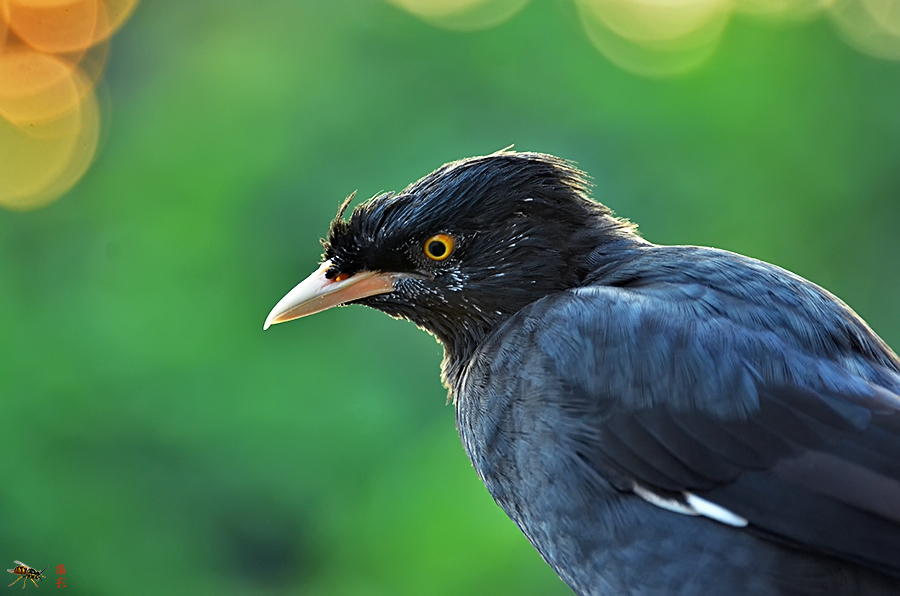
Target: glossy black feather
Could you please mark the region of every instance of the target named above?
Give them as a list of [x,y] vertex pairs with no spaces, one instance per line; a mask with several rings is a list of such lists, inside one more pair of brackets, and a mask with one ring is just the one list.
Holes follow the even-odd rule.
[[[602,483],[615,470],[615,488],[623,500],[631,480],[666,497],[690,491],[748,520],[747,529],[729,529],[758,541],[759,550],[780,549],[776,567],[759,566],[757,572],[771,582],[762,592],[723,591],[711,586],[706,593],[802,593],[802,584],[775,587],[778,574],[789,573],[792,558],[809,566],[803,551],[822,555],[823,567],[900,588],[900,506],[900,475],[890,455],[899,437],[888,429],[900,415],[900,398],[873,390],[874,381],[892,377],[888,391],[900,391],[900,375],[886,358],[869,358],[864,345],[855,357],[855,374],[810,350],[801,351],[795,338],[783,339],[764,326],[750,330],[727,310],[686,323],[685,313],[703,307],[683,295],[674,281],[664,284],[633,284],[628,289],[598,285],[543,298],[511,319],[483,344],[460,388],[458,406],[460,432],[487,485],[500,503],[518,502],[514,518],[523,527],[532,527],[538,519],[552,526],[553,514],[532,503],[571,499],[573,492],[586,501],[603,492]],[[582,483],[553,494],[532,479],[535,466],[518,466],[516,454],[529,450],[533,435],[521,426],[533,418],[556,430],[557,439],[540,441],[549,459],[579,461],[598,473],[595,479],[581,471]],[[560,559],[542,545],[551,539],[539,536],[532,539],[556,569],[582,569],[597,553],[582,553],[583,560]],[[670,523],[685,526],[681,546],[707,538],[690,532],[698,520],[672,513]],[[494,452],[479,437],[496,433],[506,438],[503,452]],[[583,593],[594,593],[583,576],[571,581]],[[627,593],[654,594],[653,589],[636,582]],[[726,252],[704,251],[709,259],[737,259]],[[663,594],[684,594],[674,577]],[[636,556],[630,563],[642,568],[648,563]],[[616,526],[607,538],[615,549]],[[824,590],[821,594],[868,593]],[[798,303],[798,313],[812,310]],[[511,466],[519,475],[509,481]],[[723,561],[720,573],[731,573]],[[547,468],[563,467],[555,460]]]
[[[588,199],[583,175],[566,162],[549,156],[503,152],[448,164],[399,193],[379,196],[355,209],[348,220],[336,219],[324,244],[335,274],[367,270],[403,273],[392,292],[358,301],[411,321],[433,333],[445,346],[444,376],[456,405],[458,427],[467,453],[491,494],[564,580],[580,595],[883,595],[900,593],[900,359],[852,310],[827,291],[778,267],[716,249],[656,246],[636,236],[634,227]],[[446,261],[434,263],[422,256],[422,241],[437,232],[453,235],[458,246]]]

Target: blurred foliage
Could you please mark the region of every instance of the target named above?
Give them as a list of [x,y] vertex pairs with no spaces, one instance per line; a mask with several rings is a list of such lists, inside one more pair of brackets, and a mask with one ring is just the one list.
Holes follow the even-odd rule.
[[69,594],[339,594],[344,595],[569,594],[484,490],[462,452],[438,376],[441,348],[413,326],[355,306],[261,331],[270,306],[317,265],[320,237],[343,197],[401,188],[446,161],[506,147],[550,152],[576,161],[594,177],[596,197],[630,219],[654,242],[714,245],[772,261],[820,283],[846,300],[890,343],[900,347],[900,234],[900,64],[868,57],[845,44],[826,20],[786,24],[739,14],[730,20],[711,59],[684,77],[658,80],[637,77],[611,64],[587,41],[573,2],[536,0],[496,28],[464,33],[438,29],[381,1],[142,2],[115,38],[99,94],[104,123],[97,161],[68,196],[41,211],[0,213],[0,389],[5,413],[0,441],[0,558],[43,567],[65,565]]

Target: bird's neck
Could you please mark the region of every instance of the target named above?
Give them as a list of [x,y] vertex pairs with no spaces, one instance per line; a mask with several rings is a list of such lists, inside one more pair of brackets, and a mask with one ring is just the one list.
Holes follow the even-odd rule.
[[[534,294],[530,299],[520,300],[511,299],[505,302],[515,305],[511,308],[484,308],[469,312],[465,317],[444,320],[439,325],[429,325],[428,329],[444,347],[444,358],[442,364],[442,380],[454,399],[462,383],[465,370],[476,356],[478,349],[484,341],[496,332],[502,332],[501,328],[508,319],[543,297],[559,292],[567,291],[586,285],[604,284],[606,279],[614,283],[619,269],[626,266],[645,249],[653,245],[638,236],[628,229],[626,234],[623,227],[623,234],[610,234],[608,230],[603,230],[595,239],[593,248],[570,257],[564,274],[554,286]],[[515,290],[509,287],[509,297],[515,294]]]
[[500,321],[490,328],[483,328],[473,327],[460,333],[456,333],[451,336],[443,337],[436,332],[435,336],[444,348],[444,356],[441,366],[441,376],[443,384],[450,392],[450,399],[454,401],[459,392],[464,371],[472,360],[478,348],[494,327],[498,328],[504,321]]

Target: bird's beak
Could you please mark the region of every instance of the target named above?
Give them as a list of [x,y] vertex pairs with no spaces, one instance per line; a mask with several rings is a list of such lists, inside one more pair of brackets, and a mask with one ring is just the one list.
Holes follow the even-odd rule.
[[268,315],[264,324],[264,330],[273,325],[317,313],[332,307],[363,298],[392,291],[394,282],[397,278],[397,274],[366,271],[361,271],[341,281],[327,278],[325,274],[331,268],[331,261],[327,260],[311,275],[296,286],[279,301]]

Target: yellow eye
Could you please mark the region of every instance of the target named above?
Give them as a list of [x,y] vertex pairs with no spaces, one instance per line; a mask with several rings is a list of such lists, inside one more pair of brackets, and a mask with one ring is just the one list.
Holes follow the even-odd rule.
[[453,250],[455,242],[451,236],[444,234],[437,234],[427,239],[424,244],[423,249],[426,256],[430,259],[436,261],[442,261],[449,257]]

